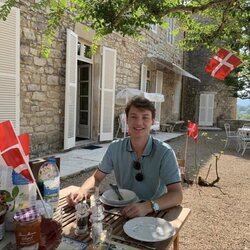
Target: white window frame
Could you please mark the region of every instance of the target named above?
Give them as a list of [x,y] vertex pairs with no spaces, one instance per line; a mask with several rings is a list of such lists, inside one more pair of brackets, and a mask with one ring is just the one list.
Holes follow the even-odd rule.
[[167,20],[169,24],[169,26],[166,32],[166,36],[167,42],[168,43],[172,45],[174,44],[174,34],[173,36],[174,26],[175,26],[174,23],[174,19],[172,18],[168,18]]
[[150,24],[150,29],[152,32],[157,34],[158,26],[157,24]]

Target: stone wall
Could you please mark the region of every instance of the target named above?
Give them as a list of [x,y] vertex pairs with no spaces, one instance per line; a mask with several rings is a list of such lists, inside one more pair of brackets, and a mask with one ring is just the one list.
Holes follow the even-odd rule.
[[[66,28],[74,29],[74,25],[64,20],[56,35],[56,39],[51,46],[51,51],[48,59],[41,58],[40,54],[43,35],[46,25],[45,15],[32,8],[31,4],[35,1],[21,0],[19,4],[21,16],[21,61],[20,70],[21,94],[20,98],[21,102],[21,133],[29,133],[31,136],[31,157],[37,157],[55,153],[63,149],[64,129],[65,80],[66,44]],[[182,52],[166,42],[166,31],[159,28],[157,34],[151,31],[141,32],[144,39],[139,42],[129,37],[124,37],[116,33],[114,33],[104,38],[101,45],[117,49],[116,93],[121,89],[128,87],[138,89],[140,85],[141,64],[146,63],[146,59],[149,55],[162,58],[168,61],[173,62],[181,66],[183,58]],[[172,71],[165,69],[163,79],[163,93],[166,97],[166,101],[162,106],[162,119],[164,120],[172,115],[174,87],[181,78],[177,77]],[[151,72],[152,84],[155,84],[155,79],[156,69],[155,64],[147,63],[148,68]],[[99,130],[99,122],[97,117],[93,122],[93,134],[97,137]],[[123,111],[124,107],[115,106],[115,133],[117,126],[117,115]],[[178,35],[175,39],[181,39],[182,35]],[[99,54],[96,58],[101,58]]]
[[213,55],[212,53],[205,49],[201,49],[190,53],[185,53],[184,59],[185,61],[185,69],[190,72],[194,75],[201,79],[201,83],[193,79],[189,78],[185,78],[183,85],[183,91],[182,116],[184,120],[190,120],[198,122],[199,118],[199,101],[200,93],[211,92],[215,92],[214,120],[214,124],[216,127],[218,119],[236,119],[236,98],[231,97],[231,94],[228,87],[220,80],[214,78],[205,72],[205,67],[208,61]]
[[31,156],[38,156],[55,152],[62,148],[63,143],[64,117],[65,65],[66,39],[66,26],[70,27],[70,25],[63,26],[58,32],[56,41],[52,44],[49,59],[42,58],[40,54],[41,50],[41,44],[43,37],[43,33],[46,26],[46,21],[44,17],[44,13],[40,13],[32,8],[30,0],[26,1],[22,0],[20,3],[21,25],[20,72],[20,82],[21,86],[20,99],[21,121],[20,119],[21,133],[29,133],[31,136]]

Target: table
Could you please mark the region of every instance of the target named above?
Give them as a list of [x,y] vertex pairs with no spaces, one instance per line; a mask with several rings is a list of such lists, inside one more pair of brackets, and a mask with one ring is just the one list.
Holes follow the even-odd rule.
[[[154,247],[161,250],[165,249],[169,249],[173,245],[174,250],[179,250],[179,234],[189,215],[191,211],[189,208],[185,208],[181,206],[178,206],[173,208],[161,211],[156,214],[151,214],[148,216],[156,216],[160,218],[164,218],[172,224],[176,230],[176,234],[169,239],[162,241],[154,243],[149,243],[143,242],[144,246]],[[59,207],[64,209],[65,213],[63,219],[63,231],[64,235],[66,235],[76,239],[84,241],[91,244],[91,239],[88,233],[82,236],[77,236],[74,234],[75,222],[75,212],[74,208],[69,207],[66,202],[66,196],[71,192],[78,190],[78,187],[74,186],[70,186],[60,191],[60,198]],[[113,214],[105,213],[104,221],[110,223],[113,228],[113,235],[124,238],[129,241],[128,245],[142,249],[142,248],[138,246],[139,241],[133,239],[129,237],[124,233],[123,228],[124,224],[127,220],[122,217],[118,215]],[[116,238],[112,240],[117,241]]]
[[[156,214],[151,214],[148,216],[155,216],[160,218],[164,218],[172,224],[176,230],[176,234],[169,239],[162,241],[154,243],[148,243],[135,240],[126,235],[123,230],[123,225],[127,220],[120,216],[115,214],[105,213],[104,221],[110,223],[113,229],[113,235],[126,239],[126,243],[113,238],[113,240],[134,248],[135,249],[147,249],[139,245],[141,243],[145,246],[152,247],[155,249],[164,250],[168,249],[173,245],[174,250],[179,250],[179,236],[181,229],[185,223],[191,211],[189,208],[185,208],[181,206],[178,206],[173,208],[161,211]],[[65,188],[60,191],[59,209],[62,208],[64,212],[62,221],[63,229],[63,234],[77,240],[83,241],[87,243],[87,244],[91,244],[91,239],[88,233],[79,237],[74,234],[75,224],[75,209],[68,206],[66,200],[66,196],[71,192],[77,191],[80,188],[76,186],[70,186]],[[15,245],[15,236],[13,232],[7,232],[5,236],[3,241],[0,242],[0,249],[6,249],[5,247],[10,244]],[[58,250],[66,250],[59,247]]]

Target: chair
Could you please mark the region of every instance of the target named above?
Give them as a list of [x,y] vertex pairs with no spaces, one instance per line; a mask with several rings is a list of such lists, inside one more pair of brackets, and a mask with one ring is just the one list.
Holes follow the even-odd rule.
[[[117,138],[119,131],[120,129],[122,133],[127,134],[128,132],[128,127],[126,121],[126,113],[124,112],[120,114],[119,113],[118,122],[118,128],[116,134],[115,138],[116,137]],[[125,138],[125,135],[124,136]]]
[[161,126],[163,129],[164,130],[171,133],[172,132],[176,131],[177,132],[181,132],[181,130],[184,124],[184,121],[176,121],[174,122],[166,122],[165,124],[161,124]]
[[243,128],[250,128],[250,123],[245,123],[247,124],[243,124]]
[[238,145],[238,141],[239,137],[237,131],[231,131],[230,129],[230,125],[229,123],[225,123],[224,126],[226,134],[226,142],[224,148],[225,149],[230,143],[231,142],[237,143],[236,144],[236,149]]
[[240,151],[242,147],[242,151],[241,155],[243,156],[246,150],[246,149],[250,149],[250,136],[249,131],[244,130],[240,130],[238,131],[239,139],[239,151]]

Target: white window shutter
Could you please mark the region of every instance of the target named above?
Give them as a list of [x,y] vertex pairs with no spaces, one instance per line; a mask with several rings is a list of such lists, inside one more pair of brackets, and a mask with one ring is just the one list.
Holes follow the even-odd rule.
[[140,89],[145,92],[146,92],[147,82],[147,66],[143,64],[141,66],[141,74]]
[[214,94],[201,94],[200,97],[199,115],[199,125],[202,126],[212,126],[213,124],[213,119],[214,101]]
[[20,134],[20,10],[13,7],[11,11],[6,20],[7,21],[0,20],[0,122],[6,120],[11,120],[14,126],[16,134]]
[[213,126],[213,121],[214,105],[214,94],[209,94],[207,98],[207,122],[208,126]]
[[78,36],[72,31],[68,29],[67,32],[66,58],[66,71],[65,94],[65,106],[64,141],[64,149],[68,149],[74,147],[75,145],[76,122],[76,110],[77,78],[77,48]]
[[[161,71],[157,71],[156,74],[156,93],[162,94],[162,90],[163,78],[163,72]],[[157,102],[155,104],[156,112],[156,116],[155,120],[160,122],[161,118],[161,102]]]
[[102,141],[113,140],[114,120],[114,105],[115,93],[116,71],[116,50],[107,47],[103,47],[102,66],[102,72],[101,95],[101,108],[100,131],[100,141]]

